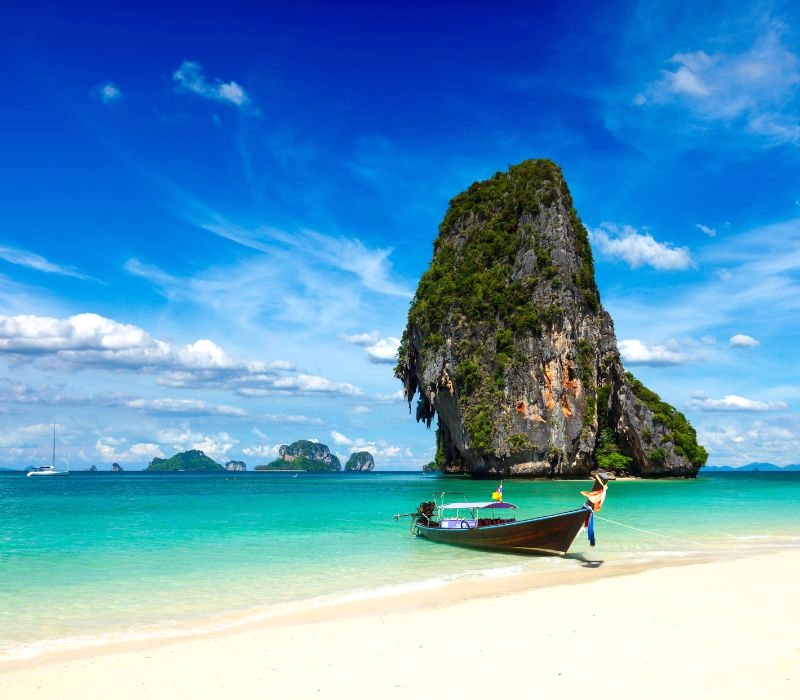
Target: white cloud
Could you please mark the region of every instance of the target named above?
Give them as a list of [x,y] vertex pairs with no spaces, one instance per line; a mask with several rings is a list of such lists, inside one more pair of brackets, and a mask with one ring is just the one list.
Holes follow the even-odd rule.
[[278,457],[281,444],[279,443],[272,445],[259,445],[243,448],[242,453],[248,457],[256,457],[274,459]]
[[780,28],[771,25],[747,50],[737,53],[708,53],[702,50],[674,54],[669,60],[670,67],[662,70],[660,79],[652,83],[633,100],[641,108],[674,104],[690,111],[700,120],[742,124],[751,133],[767,137],[774,141],[794,143],[800,141],[800,123],[792,106],[800,80],[800,61],[797,55],[782,45]]
[[746,334],[736,334],[729,339],[730,346],[740,348],[752,348],[760,345],[760,341]]
[[333,430],[330,435],[336,445],[350,445],[353,441],[341,433],[337,431]]
[[352,335],[340,334],[340,339],[348,343],[361,346],[365,348],[365,352],[370,362],[381,364],[394,364],[397,358],[397,354],[400,342],[399,338],[390,336],[383,339],[378,331],[372,331]]
[[168,413],[186,415],[223,415],[235,417],[243,417],[248,415],[246,411],[238,407],[223,405],[210,405],[203,400],[193,399],[180,399],[162,398],[149,400],[141,399],[135,399],[125,402],[127,407],[150,413]]
[[769,403],[751,399],[733,394],[727,395],[720,399],[714,399],[701,394],[695,394],[689,404],[693,408],[705,411],[747,411],[754,412],[777,411],[788,409],[788,404],[782,401],[771,402]]
[[[85,313],[62,319],[34,315],[0,316],[0,353],[10,354],[18,362],[49,358],[71,366],[159,373],[156,384],[177,388],[203,387],[227,389],[243,396],[266,396],[277,392],[283,394],[318,394],[355,396],[363,393],[361,389],[349,383],[338,383],[321,376],[292,372],[294,365],[286,361],[245,361],[233,356],[209,339],[200,339],[185,345],[177,345],[156,339],[137,326],[126,324],[92,313]],[[228,407],[228,414],[233,415],[238,410]]]
[[598,250],[611,259],[623,259],[632,269],[648,266],[661,270],[681,270],[696,266],[687,248],[677,248],[668,243],[660,243],[649,234],[641,234],[633,227],[605,223],[590,232],[590,240]]
[[366,347],[365,350],[371,362],[375,363],[394,364],[397,359],[397,354],[400,343],[400,339],[396,337],[388,337],[378,341],[373,345]]
[[702,425],[698,427],[698,439],[710,452],[709,464],[739,466],[753,462],[771,462],[778,465],[797,463],[800,452],[800,417],[793,415],[776,416],[753,421],[747,413],[719,413],[719,419],[723,414],[728,422],[723,424]]
[[367,407],[362,405],[358,405],[353,408],[351,412],[352,413],[356,415],[358,415],[365,414],[370,412],[370,409]]
[[703,233],[710,237],[716,237],[716,229],[703,224],[698,223],[694,226]]
[[160,445],[153,443],[136,443],[126,446],[127,440],[110,437],[103,437],[98,439],[95,445],[95,450],[102,460],[113,462],[127,461],[137,463],[148,462],[155,457],[165,457]]
[[349,383],[337,383],[320,376],[304,374],[297,374],[299,375],[281,377],[272,381],[272,387],[278,390],[297,391],[305,393],[322,393],[350,395],[359,395],[363,393],[361,389]]
[[190,61],[184,61],[181,65],[172,75],[179,91],[192,93],[202,97],[220,102],[227,103],[240,108],[250,105],[250,98],[242,86],[233,81],[225,83],[218,79],[210,81],[204,76],[202,67],[198,63]]
[[91,278],[82,274],[71,268],[65,268],[49,261],[43,257],[35,253],[3,246],[0,246],[0,259],[12,264],[30,268],[42,272],[50,273],[73,277],[86,280]]
[[96,93],[99,98],[104,104],[108,105],[116,103],[122,98],[123,94],[118,85],[112,82],[107,82],[100,85],[96,88]]
[[381,339],[381,334],[377,331],[371,331],[362,333],[349,335],[345,334],[340,334],[340,339],[347,343],[363,346],[373,345]]
[[628,339],[617,342],[624,365],[641,365],[662,366],[686,364],[701,359],[698,355],[686,353],[681,350],[678,341],[672,340],[663,345],[647,345],[636,339]]
[[[322,425],[323,421],[319,418],[304,416],[306,415],[285,415],[268,414],[259,416],[259,420],[271,423],[288,424],[318,425]],[[259,437],[266,438],[262,433]]]
[[176,428],[169,428],[158,431],[157,438],[160,443],[169,445],[177,451],[196,450],[201,450],[208,456],[217,461],[226,460],[228,453],[239,441],[231,436],[226,432],[221,432],[214,434],[209,434],[194,432],[186,424]]

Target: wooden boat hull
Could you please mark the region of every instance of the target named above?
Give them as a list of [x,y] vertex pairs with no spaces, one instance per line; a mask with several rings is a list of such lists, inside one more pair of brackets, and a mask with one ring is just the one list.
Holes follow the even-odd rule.
[[497,549],[549,555],[566,553],[585,522],[588,511],[584,508],[561,513],[497,525],[458,529],[432,527],[417,523],[416,528],[417,535],[439,543],[484,549]]

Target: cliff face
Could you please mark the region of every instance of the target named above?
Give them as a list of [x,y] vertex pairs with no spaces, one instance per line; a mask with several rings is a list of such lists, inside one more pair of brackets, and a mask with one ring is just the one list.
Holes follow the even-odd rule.
[[624,371],[619,357],[612,319],[600,304],[588,235],[573,207],[570,193],[558,167],[547,160],[525,161],[453,198],[436,238],[431,266],[421,279],[409,312],[395,373],[402,381],[409,404],[418,393],[416,418],[429,424],[438,416],[437,461],[445,472],[486,476],[535,476],[561,478],[584,476],[596,466],[641,476],[694,476],[707,457],[685,417]]

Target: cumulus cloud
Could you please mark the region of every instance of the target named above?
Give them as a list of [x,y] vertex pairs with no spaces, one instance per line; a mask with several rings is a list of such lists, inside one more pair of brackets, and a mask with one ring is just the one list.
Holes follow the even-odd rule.
[[726,395],[720,399],[714,399],[700,393],[696,393],[693,397],[690,403],[690,407],[701,410],[713,412],[720,411],[746,411],[755,412],[776,411],[783,410],[788,408],[788,404],[782,401],[766,402],[751,399],[734,394]]
[[387,337],[370,346],[366,347],[365,350],[371,362],[375,363],[394,364],[397,359],[397,355],[400,343],[400,339],[396,337]]
[[173,79],[176,83],[176,89],[182,92],[192,93],[207,99],[229,104],[239,108],[247,107],[250,103],[250,99],[244,88],[234,81],[224,82],[218,79],[210,81],[205,77],[202,67],[198,63],[190,61],[184,61],[181,65],[173,74]]
[[272,445],[257,445],[243,448],[242,453],[248,457],[254,457],[274,459],[278,457],[281,444],[279,443]]
[[163,458],[165,456],[159,444],[139,442],[128,445],[126,438],[100,437],[95,444],[95,450],[102,460],[113,462],[129,461],[139,464],[150,461],[155,457]]
[[12,264],[30,268],[42,272],[57,274],[87,280],[91,278],[71,268],[66,268],[51,262],[38,254],[22,250],[4,246],[0,246],[0,259]]
[[687,247],[677,248],[671,244],[658,242],[648,233],[641,234],[633,227],[605,223],[590,232],[590,239],[594,246],[608,258],[624,260],[632,269],[649,266],[659,270],[681,270],[696,266]]
[[396,360],[400,342],[399,338],[391,336],[383,338],[378,331],[372,331],[352,335],[340,334],[339,338],[348,343],[364,347],[367,356],[370,362],[381,364],[394,364]]
[[122,98],[123,94],[119,86],[112,82],[107,82],[98,86],[95,90],[98,97],[104,104],[108,105],[116,103]]
[[350,445],[353,441],[341,433],[334,430],[329,434],[336,445]]
[[351,412],[355,415],[360,415],[365,414],[370,412],[370,410],[367,406],[359,405],[353,408]]
[[331,430],[330,435],[335,445],[342,447],[348,448],[349,452],[368,451],[377,459],[395,460],[402,459],[413,459],[413,454],[410,448],[392,445],[383,440],[366,440],[360,437],[353,439],[349,438],[345,435],[335,430]]
[[355,396],[362,393],[361,389],[349,383],[338,383],[321,376],[293,372],[294,366],[286,361],[246,361],[235,357],[209,339],[200,339],[184,345],[177,345],[154,338],[141,328],[91,313],[85,313],[63,319],[32,315],[0,316],[0,353],[5,353],[18,362],[34,362],[45,357],[74,367],[91,367],[120,371],[143,371],[158,374],[156,384],[176,388],[213,388],[229,390],[243,396],[264,396],[272,394],[317,394]]
[[797,456],[800,452],[800,417],[793,415],[781,415],[753,420],[745,413],[726,413],[726,423],[698,426],[698,441],[709,449],[711,456],[709,460],[710,464],[738,466],[753,462],[762,462],[766,461],[781,465],[797,463]]
[[729,339],[730,346],[738,348],[752,348],[760,345],[760,341],[746,334],[736,334]]
[[179,451],[194,450],[201,450],[208,456],[218,461],[227,459],[227,453],[239,442],[225,431],[214,434],[207,434],[192,431],[186,424],[176,428],[169,428],[161,430],[156,435],[160,443],[169,445],[175,450]]
[[631,365],[640,365],[663,366],[684,364],[701,359],[697,354],[684,352],[677,340],[671,340],[661,345],[647,345],[636,339],[627,339],[619,341],[618,345],[624,364]]

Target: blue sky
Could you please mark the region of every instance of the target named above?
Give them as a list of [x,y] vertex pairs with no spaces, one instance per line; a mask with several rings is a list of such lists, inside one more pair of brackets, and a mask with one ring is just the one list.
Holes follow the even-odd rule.
[[355,448],[373,450],[379,468],[417,467],[432,458],[434,434],[412,420],[392,376],[393,355],[415,284],[430,260],[431,244],[449,199],[472,183],[525,158],[546,157],[560,163],[591,236],[602,300],[614,319],[625,366],[690,417],[715,464],[800,462],[800,331],[800,11],[795,3],[569,3],[404,3],[229,3],[215,10],[196,5],[133,3],[126,10],[104,4],[8,2],[0,8],[0,53],[5,81],[0,136],[0,467],[47,463],[51,423],[58,423],[60,453],[71,465],[144,467],[151,458],[197,447],[218,459],[244,459],[250,466],[270,460],[278,445],[300,438],[320,439],[345,459]]

